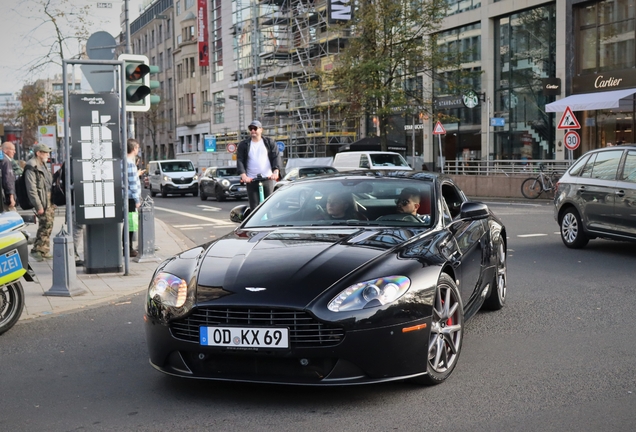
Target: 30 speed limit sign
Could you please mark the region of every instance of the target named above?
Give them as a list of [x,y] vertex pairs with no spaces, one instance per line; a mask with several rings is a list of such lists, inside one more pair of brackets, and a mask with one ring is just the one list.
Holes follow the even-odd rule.
[[574,150],[578,148],[581,142],[581,139],[579,135],[576,131],[568,131],[564,136],[564,144],[566,148],[570,150]]

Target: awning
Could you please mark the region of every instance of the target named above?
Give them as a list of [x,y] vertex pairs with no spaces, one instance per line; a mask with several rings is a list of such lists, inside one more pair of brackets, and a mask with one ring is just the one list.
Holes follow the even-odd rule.
[[572,95],[546,105],[545,112],[564,112],[568,106],[573,111],[598,110],[599,109],[618,108],[620,104],[620,100],[636,93],[636,88],[603,92]]

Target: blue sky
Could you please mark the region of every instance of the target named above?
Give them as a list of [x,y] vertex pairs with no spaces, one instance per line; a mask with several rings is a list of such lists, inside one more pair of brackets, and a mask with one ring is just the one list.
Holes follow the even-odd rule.
[[[0,15],[2,22],[2,42],[0,46],[0,93],[17,93],[25,83],[34,81],[39,78],[51,77],[62,72],[61,66],[50,66],[34,76],[27,73],[30,65],[45,56],[53,42],[54,28],[50,22],[43,22],[47,18],[42,11],[45,0],[33,0],[15,1],[1,0],[0,5]],[[81,7],[87,5],[91,7],[91,21],[90,32],[105,31],[116,37],[120,30],[120,15],[122,10],[123,0],[49,0],[52,5],[63,5],[64,10],[71,13]],[[131,21],[139,16],[139,5],[142,0],[129,0],[129,15]],[[79,53],[79,48],[75,42],[69,49],[67,59]],[[103,4],[111,4],[111,8],[97,8],[98,3]],[[65,28],[66,35],[72,33],[70,29]]]

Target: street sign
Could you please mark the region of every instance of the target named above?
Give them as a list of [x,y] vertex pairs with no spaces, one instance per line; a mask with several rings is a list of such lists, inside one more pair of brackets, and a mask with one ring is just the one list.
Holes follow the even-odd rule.
[[228,143],[230,144],[227,144],[226,148],[228,152],[233,153],[235,152],[237,147],[236,144],[232,143]]
[[285,148],[285,146],[284,142],[280,141],[279,140],[276,144],[278,148],[279,152],[283,152]]
[[559,130],[568,129],[580,129],[581,126],[574,114],[569,106],[567,106],[565,111],[562,116],[560,121],[557,127]]
[[574,150],[578,148],[580,144],[581,140],[580,136],[579,135],[576,131],[568,131],[564,136],[564,144],[566,148],[570,150]]
[[446,134],[446,130],[445,129],[440,121],[438,121],[435,126],[433,132],[434,135],[439,135]]
[[204,142],[205,152],[216,152],[216,146],[217,142],[216,135],[205,135],[204,138]]
[[505,118],[496,118],[494,117],[490,119],[490,125],[494,127],[498,127],[505,126]]

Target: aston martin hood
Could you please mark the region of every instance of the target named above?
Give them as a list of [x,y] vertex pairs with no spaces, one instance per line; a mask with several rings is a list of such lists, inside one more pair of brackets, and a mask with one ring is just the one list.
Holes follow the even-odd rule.
[[282,229],[271,231],[241,231],[225,237],[210,246],[200,268],[198,280],[199,292],[198,301],[206,301],[205,287],[223,290],[232,294],[224,298],[234,303],[256,304],[262,306],[281,304],[282,300],[287,304],[294,303],[303,307],[339,279],[395,246],[393,242],[379,241],[381,230],[340,229]]

